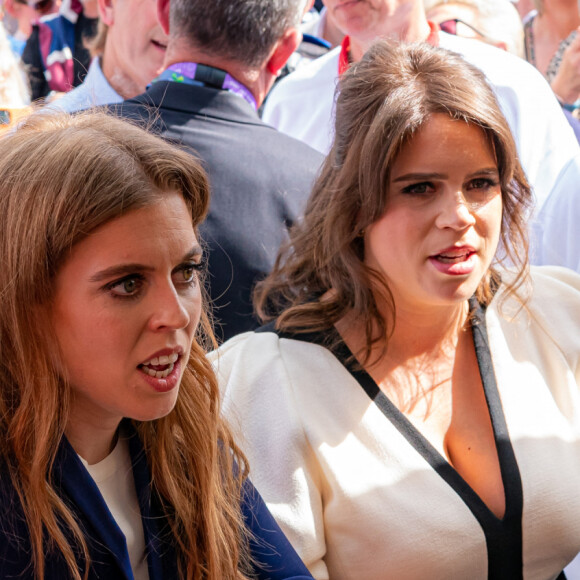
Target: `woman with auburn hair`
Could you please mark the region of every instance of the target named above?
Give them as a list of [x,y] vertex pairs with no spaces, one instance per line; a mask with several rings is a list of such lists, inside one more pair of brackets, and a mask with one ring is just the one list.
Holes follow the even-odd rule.
[[32,579],[176,579],[311,578],[245,476],[245,462],[221,417],[217,382],[202,346],[214,344],[202,297],[202,251],[196,229],[209,207],[209,188],[205,174],[194,157],[125,122],[94,112],[73,117],[39,113],[29,118],[17,131],[0,138],[0,253],[3,270],[0,285],[0,577]]
[[212,356],[224,393],[224,413],[239,422],[255,485],[315,578],[320,579],[555,579],[580,549],[580,280],[572,271],[554,268],[527,269],[526,217],[532,195],[518,160],[510,130],[483,75],[457,55],[425,44],[406,46],[380,42],[346,72],[337,89],[335,142],[313,191],[303,221],[296,226],[271,275],[257,288],[256,305],[267,326],[228,341]]

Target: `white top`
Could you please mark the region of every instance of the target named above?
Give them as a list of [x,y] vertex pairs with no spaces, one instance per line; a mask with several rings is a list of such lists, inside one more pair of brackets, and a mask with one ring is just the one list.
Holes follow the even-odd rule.
[[[522,165],[534,190],[538,210],[549,195],[561,196],[576,195],[580,181],[580,148],[574,134],[548,84],[537,70],[522,59],[482,42],[463,38],[440,32],[440,47],[458,52],[485,74],[497,96],[499,103],[513,132]],[[339,46],[331,52],[285,78],[273,89],[266,102],[262,120],[285,133],[305,142],[325,154],[330,150],[333,137],[333,114],[334,90],[338,80]]]
[[89,465],[83,458],[79,456],[87,470],[97,485],[111,514],[124,535],[126,540],[129,557],[135,580],[149,580],[148,565],[145,550],[145,542],[140,510],[134,481],[128,442],[126,438],[120,436],[115,448],[107,457],[97,464]]
[[[250,477],[288,537],[317,580],[452,579],[487,580],[488,556],[483,528],[458,492],[442,479],[393,421],[385,416],[335,356],[321,346],[263,332],[238,335],[211,354],[224,394],[224,413],[238,432],[237,437],[250,463]],[[497,308],[502,289],[488,308],[486,318],[490,352],[506,424],[521,476],[523,492],[522,539],[524,580],[553,580],[580,549],[580,276],[564,269],[536,267],[533,271],[534,294],[524,311],[514,299],[506,299],[501,315]]]
[[84,82],[58,99],[50,103],[49,108],[54,110],[67,112],[71,113],[103,105],[120,103],[124,100],[113,88],[109,83],[102,71],[100,64],[100,59],[97,57],[92,61],[86,76]]
[[302,33],[310,35],[319,38],[324,38],[323,34],[327,16],[327,12],[324,6],[319,13],[314,10],[307,14],[303,22],[300,27]]
[[534,241],[534,251],[532,255],[532,262],[539,265],[552,264],[567,267],[580,273],[580,182],[577,177],[575,168],[569,167],[570,176],[563,176],[564,182],[575,178],[576,188],[559,194],[555,192],[545,202],[533,225]]

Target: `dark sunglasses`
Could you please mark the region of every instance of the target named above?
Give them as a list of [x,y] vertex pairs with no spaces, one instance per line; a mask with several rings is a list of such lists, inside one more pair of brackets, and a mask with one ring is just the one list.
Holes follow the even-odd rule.
[[440,29],[448,34],[457,35],[457,25],[460,24],[465,26],[470,29],[474,32],[479,36],[483,38],[487,38],[487,36],[483,33],[473,26],[462,20],[458,19],[451,19],[439,23]]
[[33,1],[29,1],[28,4],[37,12],[43,15],[49,12],[53,9],[55,3],[54,0],[40,0],[35,2]]

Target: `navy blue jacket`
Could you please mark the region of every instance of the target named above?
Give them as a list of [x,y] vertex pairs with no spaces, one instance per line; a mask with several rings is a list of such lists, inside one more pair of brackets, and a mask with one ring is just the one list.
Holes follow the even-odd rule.
[[266,276],[272,269],[280,246],[288,237],[288,229],[303,213],[314,180],[324,156],[305,144],[266,125],[244,99],[225,90],[164,81],[152,84],[146,93],[109,109],[116,114],[147,125],[164,138],[185,147],[200,159],[209,176],[212,196],[208,217],[199,229],[207,248],[208,284],[215,322],[215,333],[219,340],[226,340],[237,334],[257,328],[260,324],[253,314],[251,293],[256,282]]
[[[85,534],[91,558],[90,580],[133,580],[125,538],[109,511],[95,483],[68,442],[64,439],[59,449],[53,472],[55,486],[60,496],[72,510]],[[248,481],[244,489],[243,512],[247,526],[254,537],[250,545],[257,580],[306,580],[312,578],[267,509],[263,500]],[[176,558],[159,502],[151,494],[149,469],[137,434],[130,438],[130,450],[138,499],[140,505],[147,553],[150,580],[178,580]],[[5,469],[0,469],[0,579],[32,580],[34,576],[29,538],[18,498]],[[57,551],[45,551],[46,561],[45,580],[65,580],[70,578],[66,564]],[[83,563],[79,555],[79,569],[84,570]]]

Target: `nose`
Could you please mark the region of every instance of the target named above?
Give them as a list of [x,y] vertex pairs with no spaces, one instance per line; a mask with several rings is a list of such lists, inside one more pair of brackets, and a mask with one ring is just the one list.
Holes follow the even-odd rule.
[[447,193],[441,198],[436,219],[436,224],[440,229],[451,228],[457,230],[463,230],[475,224],[476,220],[472,210],[465,198],[461,190]]
[[156,332],[168,330],[167,331],[183,329],[190,324],[192,317],[191,311],[192,307],[192,301],[191,297],[185,297],[181,295],[171,283],[160,289],[152,295],[151,314],[149,320],[149,327]]

